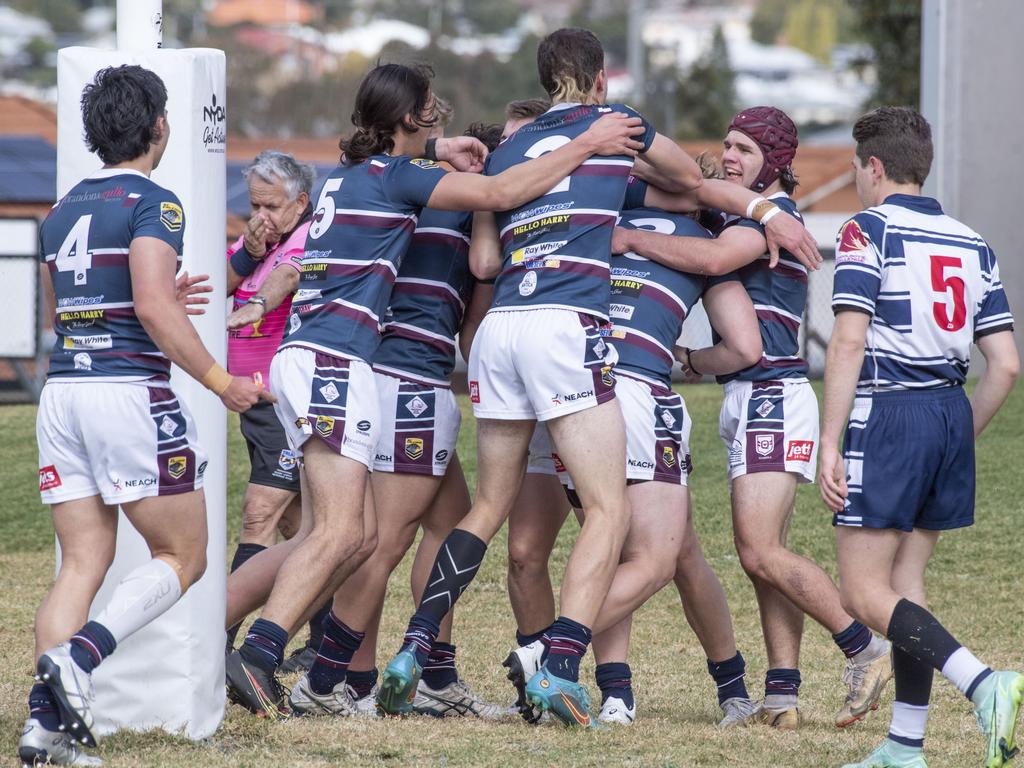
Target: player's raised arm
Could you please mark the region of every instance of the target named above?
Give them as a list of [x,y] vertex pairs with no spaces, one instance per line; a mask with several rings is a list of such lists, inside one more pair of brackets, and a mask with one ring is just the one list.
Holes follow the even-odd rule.
[[444,210],[507,210],[523,204],[542,195],[568,175],[585,160],[594,155],[621,155],[634,156],[644,145],[633,137],[641,136],[646,130],[641,119],[616,112],[603,116],[578,137],[561,147],[542,156],[514,166],[494,176],[460,173],[449,173],[437,183],[427,203],[428,207]]

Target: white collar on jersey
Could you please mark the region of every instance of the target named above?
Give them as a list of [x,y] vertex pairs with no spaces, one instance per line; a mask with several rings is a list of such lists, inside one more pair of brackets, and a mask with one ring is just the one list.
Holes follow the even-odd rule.
[[145,174],[135,169],[125,168],[101,168],[96,171],[87,177],[87,179],[102,179],[120,175],[136,175],[148,178]]
[[582,106],[582,104],[577,102],[565,102],[552,105],[545,114],[566,109]]

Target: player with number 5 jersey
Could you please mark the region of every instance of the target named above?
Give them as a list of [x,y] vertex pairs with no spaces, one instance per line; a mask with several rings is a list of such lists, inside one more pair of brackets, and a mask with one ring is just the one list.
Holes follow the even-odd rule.
[[380,342],[380,326],[403,257],[413,237],[418,217],[424,207],[442,210],[504,209],[514,207],[543,192],[593,154],[626,155],[641,147],[631,136],[641,131],[638,121],[623,114],[611,115],[559,151],[493,178],[475,173],[448,173],[434,161],[440,158],[465,171],[481,171],[487,148],[471,136],[427,141],[436,116],[430,68],[391,64],[374,67],[364,78],[357,93],[353,119],[357,131],[341,141],[342,160],[322,186],[311,221],[301,275],[287,334],[271,365],[272,388],[278,397],[277,411],[293,451],[304,459],[301,475],[310,492],[301,494],[313,528],[284,560],[262,614],[249,631],[241,648],[227,659],[227,680],[233,695],[253,712],[277,717],[288,713],[284,693],[274,676],[290,634],[299,626],[321,594],[334,591],[370,555],[376,522],[373,505],[362,503],[381,423],[377,388],[370,362]]

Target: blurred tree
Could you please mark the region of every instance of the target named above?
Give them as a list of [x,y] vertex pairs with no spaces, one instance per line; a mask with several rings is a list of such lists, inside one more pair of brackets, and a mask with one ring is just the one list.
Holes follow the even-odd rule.
[[829,62],[832,50],[837,43],[850,41],[856,34],[856,18],[848,3],[843,0],[762,0],[756,8],[750,22],[751,37],[755,41],[766,45],[787,44],[808,52],[824,64]]
[[324,10],[324,19],[327,24],[333,26],[345,26],[353,9],[353,0],[320,0]]
[[60,34],[69,34],[81,31],[81,3],[77,0],[6,0],[5,4],[9,5],[17,10],[43,19],[50,23],[55,33]]
[[625,2],[609,3],[598,0],[585,0],[571,16],[566,26],[584,27],[591,30],[601,40],[606,56],[606,66],[624,66],[627,59],[628,37],[628,16]]
[[859,32],[872,48],[877,76],[876,90],[865,107],[871,107],[886,104],[918,107],[920,102],[921,20],[921,0],[851,0],[852,9],[856,15]]
[[522,12],[521,4],[510,2],[506,0],[464,0],[461,5],[460,17],[471,25],[477,31],[484,34],[497,33],[503,32],[515,26]]
[[677,90],[678,118],[676,135],[681,139],[695,139],[718,138],[737,111],[734,73],[729,63],[727,47],[721,27],[716,27],[711,48],[693,64],[689,72],[679,83]]

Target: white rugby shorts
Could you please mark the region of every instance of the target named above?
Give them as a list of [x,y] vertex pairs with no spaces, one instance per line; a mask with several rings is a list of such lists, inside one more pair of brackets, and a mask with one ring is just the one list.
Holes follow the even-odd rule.
[[600,336],[598,322],[590,316],[566,309],[539,308],[510,311],[492,311],[487,314],[477,332],[469,360],[469,388],[475,417],[490,419],[533,419],[544,421],[587,409],[614,398],[614,367],[617,357],[613,346]]
[[455,451],[461,420],[461,413],[454,395],[450,389],[410,381],[375,371],[381,416],[381,428],[376,447],[373,467],[375,471],[443,476]]
[[626,426],[627,480],[658,481],[686,486],[688,475],[692,468],[689,447],[689,440],[692,423],[681,396],[673,390],[655,386],[621,372],[617,378],[616,393]]
[[37,415],[36,431],[39,454],[39,485],[43,504],[53,504],[100,495],[106,505],[118,505],[154,496],[172,495],[201,489],[208,456],[197,444],[194,422],[184,405],[168,386],[149,386],[145,383],[115,383],[98,380],[77,382],[49,382],[43,388]]
[[814,483],[819,433],[818,403],[810,383],[806,379],[784,380],[759,382],[731,381],[724,385],[724,400],[720,414],[719,431],[728,452],[727,461],[730,481],[742,475],[763,472],[790,472],[798,475],[801,482]]
[[270,388],[277,398],[275,409],[284,429],[291,449],[297,457],[302,457],[302,445],[313,436],[319,438],[334,452],[360,462],[372,469],[375,449],[380,431],[380,410],[375,377],[371,367],[361,360],[332,356],[325,353],[300,347],[286,347],[275,354],[270,367]]

